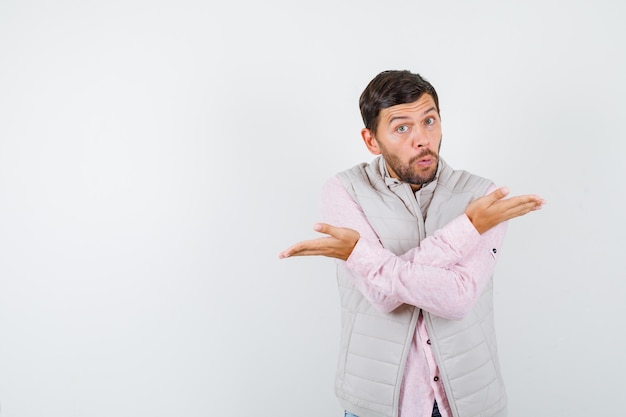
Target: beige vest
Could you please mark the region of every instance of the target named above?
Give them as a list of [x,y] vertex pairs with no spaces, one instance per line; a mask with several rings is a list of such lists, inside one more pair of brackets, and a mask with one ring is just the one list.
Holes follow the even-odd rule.
[[[361,417],[397,417],[399,394],[408,352],[415,331],[420,308],[405,304],[390,313],[378,312],[351,283],[349,270],[341,263],[337,271],[342,311],[342,330],[336,382],[336,394],[345,409]],[[379,157],[369,164],[361,164],[337,175],[349,194],[361,207],[384,247],[398,255],[418,246],[420,241],[463,213],[469,202],[485,194],[491,183],[487,180],[463,171],[454,171],[441,159],[435,186],[426,215],[422,214],[409,184],[389,181],[383,158]],[[448,320],[423,311],[429,335],[447,397],[454,417],[502,417],[506,415],[506,395],[499,368],[493,314],[492,280],[470,313],[460,321]]]

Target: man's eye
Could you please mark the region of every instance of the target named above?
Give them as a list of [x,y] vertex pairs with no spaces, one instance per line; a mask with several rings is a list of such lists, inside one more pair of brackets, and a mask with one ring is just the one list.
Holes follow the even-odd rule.
[[396,128],[396,132],[403,133],[408,131],[408,126],[404,125],[402,125]]
[[435,123],[435,118],[431,117],[430,117],[426,119],[425,122],[426,125],[431,125]]

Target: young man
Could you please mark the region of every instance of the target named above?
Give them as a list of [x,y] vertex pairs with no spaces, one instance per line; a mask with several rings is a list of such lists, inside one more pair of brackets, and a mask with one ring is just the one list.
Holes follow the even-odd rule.
[[378,158],[340,173],[325,184],[322,194],[322,215],[325,222],[316,225],[314,229],[329,236],[299,243],[279,254],[281,258],[292,256],[321,255],[337,258],[337,274],[342,306],[342,332],[335,392],[347,416],[370,417],[426,417],[430,416],[485,417],[506,415],[506,395],[499,368],[493,314],[492,277],[508,220],[541,208],[544,201],[535,195],[506,198],[507,188],[495,188],[490,181],[464,171],[455,171],[439,157],[442,134],[437,93],[432,85],[419,75],[405,71],[386,71],[376,75],[360,96],[360,107],[365,126],[361,132],[365,145]]

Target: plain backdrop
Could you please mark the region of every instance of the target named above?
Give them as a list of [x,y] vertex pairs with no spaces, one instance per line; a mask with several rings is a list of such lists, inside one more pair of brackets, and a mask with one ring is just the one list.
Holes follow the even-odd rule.
[[624,121],[626,6],[620,1],[404,1],[256,1],[142,0],[83,1],[0,0],[0,413],[1,417],[343,416],[333,393],[340,313],[332,260],[321,258],[278,259],[278,253],[296,241],[313,238],[321,184],[337,172],[372,158],[361,141],[358,97],[370,78],[385,69],[407,69],[424,75],[439,90],[444,134],[441,153],[450,165],[487,177],[517,194],[537,193],[549,201],[543,210],[511,222],[495,276],[496,315],[502,366],[509,394],[511,417],[620,415],[626,368],[626,315],[623,261],[626,136]]

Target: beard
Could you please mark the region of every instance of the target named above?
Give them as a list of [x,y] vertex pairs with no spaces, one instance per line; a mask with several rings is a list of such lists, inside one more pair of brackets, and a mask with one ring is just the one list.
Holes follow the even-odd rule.
[[[407,164],[403,164],[399,157],[396,155],[388,153],[385,148],[381,148],[382,154],[387,164],[396,174],[401,181],[420,187],[434,180],[437,172],[439,160],[438,154],[430,150],[426,149],[416,156],[410,159]],[[419,168],[417,165],[417,161],[427,156],[432,156],[435,162],[427,168]]]

